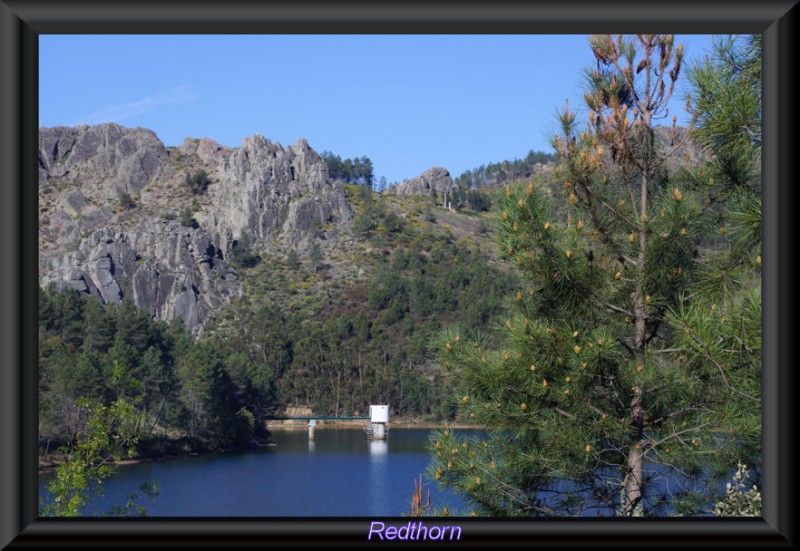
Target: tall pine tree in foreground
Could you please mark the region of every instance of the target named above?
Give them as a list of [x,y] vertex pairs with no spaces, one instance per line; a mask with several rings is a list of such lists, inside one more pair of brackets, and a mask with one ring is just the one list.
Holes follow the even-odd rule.
[[[602,515],[633,516],[710,512],[718,496],[718,476],[727,476],[744,455],[751,465],[759,436],[760,376],[759,240],[750,232],[761,221],[755,140],[747,148],[737,138],[745,129],[712,125],[724,121],[722,102],[734,110],[736,79],[749,79],[750,90],[758,89],[757,73],[750,69],[728,76],[718,59],[691,70],[694,94],[689,103],[700,126],[699,143],[710,150],[712,161],[676,171],[667,170],[683,139],[672,117],[667,141],[657,139],[656,124],[669,116],[667,106],[683,68],[683,50],[670,35],[639,35],[635,37],[591,36],[590,44],[597,62],[587,73],[588,120],[584,127],[567,107],[560,117],[560,132],[551,140],[560,158],[557,180],[563,196],[534,181],[522,188],[508,188],[499,209],[504,251],[528,283],[515,294],[516,313],[506,321],[506,343],[494,351],[454,330],[443,336],[443,366],[459,373],[465,389],[458,399],[470,417],[490,429],[488,438],[458,439],[447,430],[432,436],[432,477],[467,494],[484,513],[495,515]],[[756,133],[759,122],[746,128]]]

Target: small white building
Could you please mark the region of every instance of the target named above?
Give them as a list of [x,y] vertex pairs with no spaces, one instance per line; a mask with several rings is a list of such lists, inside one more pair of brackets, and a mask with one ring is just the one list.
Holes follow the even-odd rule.
[[385,424],[389,422],[389,405],[370,405],[370,415],[371,423],[383,423]]
[[382,439],[386,437],[387,433],[387,425],[389,421],[389,405],[370,405],[370,425],[366,430],[368,437],[372,439]]

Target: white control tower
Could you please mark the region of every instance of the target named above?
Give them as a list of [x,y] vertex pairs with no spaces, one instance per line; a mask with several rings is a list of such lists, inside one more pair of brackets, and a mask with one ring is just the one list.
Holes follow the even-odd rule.
[[387,425],[389,421],[389,405],[370,405],[370,426],[366,429],[368,437],[372,439],[382,439],[386,438],[388,430]]

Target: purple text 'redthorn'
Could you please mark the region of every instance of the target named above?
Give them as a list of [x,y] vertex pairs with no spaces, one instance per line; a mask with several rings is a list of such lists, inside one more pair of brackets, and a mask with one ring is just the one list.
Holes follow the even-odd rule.
[[367,540],[372,540],[374,535],[374,540],[429,540],[434,541],[439,540],[460,540],[461,534],[461,527],[457,526],[426,526],[421,522],[410,522],[406,525],[400,526],[386,526],[383,522],[373,521],[370,526],[370,529]]

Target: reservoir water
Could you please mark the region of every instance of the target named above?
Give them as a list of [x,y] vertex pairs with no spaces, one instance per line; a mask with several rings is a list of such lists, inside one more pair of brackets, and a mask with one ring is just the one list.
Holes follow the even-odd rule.
[[[415,482],[431,461],[426,446],[430,430],[391,429],[387,440],[368,440],[361,429],[324,429],[316,430],[314,441],[309,441],[307,431],[274,431],[271,437],[277,446],[238,453],[217,454],[122,466],[103,485],[103,495],[95,498],[81,513],[85,516],[100,515],[126,502],[128,494],[135,493],[141,484],[155,480],[160,485],[160,495],[152,499],[144,498],[137,501],[146,508],[148,516],[317,517],[333,516],[350,517],[400,516],[409,513]],[[470,508],[461,496],[440,488],[423,476],[424,493],[430,489],[432,507],[447,506],[453,514],[466,514]],[[48,494],[45,487],[53,474],[40,474],[39,494],[46,502]]]

